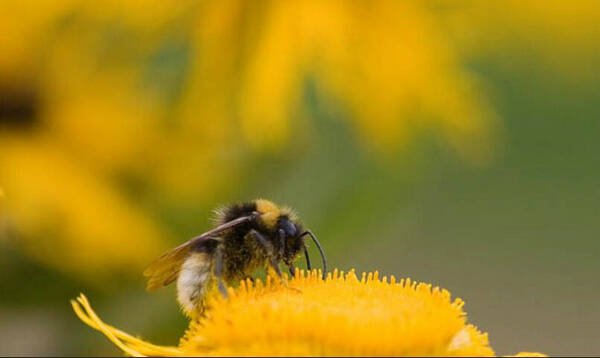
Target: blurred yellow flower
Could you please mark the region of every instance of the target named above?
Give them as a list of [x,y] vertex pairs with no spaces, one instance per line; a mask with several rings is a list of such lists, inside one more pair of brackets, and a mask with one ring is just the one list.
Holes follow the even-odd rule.
[[103,179],[91,170],[84,170],[74,164],[66,154],[44,138],[13,139],[0,137],[3,144],[0,153],[0,174],[3,179],[6,196],[3,200],[3,211],[11,220],[22,224],[19,228],[22,239],[16,244],[41,262],[58,267],[68,272],[85,272],[84,279],[93,280],[113,270],[128,271],[132,269],[141,270],[148,262],[148,258],[166,247],[162,236],[156,235],[160,231],[152,221],[141,215],[135,207],[115,194]]
[[0,95],[20,105],[0,115],[0,180],[10,198],[5,213],[26,252],[49,265],[82,277],[122,270],[136,273],[171,240],[170,229],[154,218],[156,212],[172,206],[204,205],[236,185],[237,174],[260,152],[285,153],[291,146],[300,148],[309,141],[313,114],[307,103],[307,83],[313,83],[318,98],[345,110],[342,119],[355,127],[358,140],[384,153],[403,147],[420,132],[431,129],[441,134],[461,156],[477,163],[487,161],[492,145],[493,115],[477,82],[462,66],[433,13],[419,2],[314,0],[248,2],[241,0],[210,2],[180,1],[89,2],[80,0],[39,1],[8,1],[0,18],[8,30],[0,34],[9,41],[0,41]]
[[[600,36],[598,1],[586,0],[568,4],[563,1],[541,1],[431,2],[380,0],[370,1],[315,0],[271,1],[249,4],[242,0],[211,2],[177,1],[85,2],[80,0],[40,1],[7,1],[0,16],[0,96],[3,103],[14,100],[17,112],[0,112],[0,182],[8,196],[2,214],[15,229],[21,247],[37,259],[59,269],[82,277],[119,270],[135,273],[170,243],[170,228],[155,219],[156,207],[204,205],[237,186],[235,178],[259,152],[286,153],[290,147],[302,148],[310,139],[313,112],[307,102],[307,87],[330,106],[343,108],[341,119],[355,128],[356,138],[365,147],[386,153],[405,146],[422,131],[434,130],[464,157],[475,164],[488,161],[494,142],[494,115],[478,82],[462,63],[467,59],[525,45],[563,73],[582,72],[581,61],[593,61]],[[55,248],[43,253],[39,247]]]
[[467,157],[474,160],[486,160],[489,152],[492,113],[472,76],[464,70],[447,42],[432,13],[416,1],[401,2],[390,0],[348,2],[340,0],[301,0],[285,2],[267,1],[258,6],[250,6],[239,0],[231,0],[217,3],[207,3],[200,11],[196,37],[199,45],[193,84],[198,86],[199,95],[192,97],[210,99],[215,93],[227,99],[207,108],[221,113],[219,118],[239,117],[243,136],[253,148],[262,149],[280,148],[286,144],[297,126],[293,122],[310,115],[303,110],[302,104],[307,77],[317,82],[317,90],[351,110],[349,119],[356,125],[359,137],[365,138],[372,146],[383,150],[405,145],[409,137],[430,126],[435,128],[448,138],[451,144]]
[[451,300],[449,292],[427,284],[414,282],[409,279],[396,282],[394,277],[380,279],[378,273],[363,274],[360,280],[352,270],[347,274],[335,271],[324,281],[320,279],[320,273],[314,271],[308,275],[299,271],[286,285],[268,277],[266,286],[259,281],[254,284],[248,280],[235,289],[230,289],[230,299],[224,299],[216,293],[211,296],[206,314],[203,318],[193,321],[177,347],[156,346],[127,334],[102,322],[83,295],[71,302],[76,314],[87,324],[103,333],[127,354],[135,356],[147,355],[158,356],[308,356],[320,355],[359,356],[492,356],[495,352],[489,347],[487,335],[466,322],[462,299]]

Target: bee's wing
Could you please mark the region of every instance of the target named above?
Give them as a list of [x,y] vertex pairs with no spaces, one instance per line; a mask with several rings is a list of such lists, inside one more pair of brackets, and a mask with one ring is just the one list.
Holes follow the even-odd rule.
[[163,254],[148,266],[142,274],[148,279],[146,290],[151,291],[158,289],[171,283],[177,278],[182,265],[189,252],[191,245],[191,240],[184,244]]
[[183,262],[187,257],[191,248],[207,240],[228,229],[247,222],[253,219],[256,215],[249,215],[232,220],[217,227],[207,232],[193,238],[160,256],[145,269],[143,275],[148,278],[147,287],[147,291],[152,291],[172,283],[177,278]]

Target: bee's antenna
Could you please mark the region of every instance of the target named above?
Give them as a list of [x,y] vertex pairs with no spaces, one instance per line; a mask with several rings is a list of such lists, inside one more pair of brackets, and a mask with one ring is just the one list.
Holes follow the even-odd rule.
[[310,271],[312,269],[311,264],[311,263],[308,251],[306,245],[304,245],[304,252],[306,260],[307,269]]
[[[318,240],[314,234],[309,230],[308,230],[304,232],[298,237],[306,236],[304,235],[309,235],[312,239],[316,245],[320,253],[322,259],[323,265],[323,270],[322,275],[323,279],[325,279],[327,274],[327,260],[323,250]],[[306,247],[305,248],[305,253],[307,260],[307,265],[310,271],[310,261]]]

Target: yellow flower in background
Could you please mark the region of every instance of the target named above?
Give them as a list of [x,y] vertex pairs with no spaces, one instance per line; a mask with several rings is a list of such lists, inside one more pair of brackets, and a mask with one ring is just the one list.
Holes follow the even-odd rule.
[[21,238],[16,245],[41,262],[68,272],[83,272],[82,278],[93,281],[105,276],[106,272],[140,270],[148,263],[148,257],[165,248],[164,235],[159,235],[160,229],[155,223],[140,214],[139,209],[116,194],[109,185],[92,171],[88,172],[75,165],[69,156],[44,138],[15,139],[3,138],[3,148],[0,152],[1,171],[6,195],[3,199],[3,210],[8,217],[24,224],[19,227]]
[[177,346],[157,346],[134,337],[102,322],[83,295],[71,303],[77,315],[87,324],[103,333],[124,352],[133,356],[311,356],[318,355],[359,356],[494,356],[486,334],[482,333],[473,325],[467,324],[462,299],[451,300],[449,292],[427,284],[414,282],[409,279],[396,282],[394,277],[380,279],[378,273],[363,274],[360,280],[352,270],[347,274],[334,271],[324,282],[317,271],[306,274],[299,271],[286,285],[268,277],[265,286],[259,280],[254,285],[248,280],[235,289],[230,289],[230,298],[225,299],[216,294],[211,297],[205,317],[193,322]]
[[56,2],[10,1],[0,17],[11,30],[4,33],[12,40],[0,42],[0,94],[19,106],[0,114],[0,180],[6,191],[5,215],[17,234],[18,245],[33,257],[60,270],[87,278],[121,269],[135,274],[171,240],[171,229],[159,221],[157,212],[173,207],[200,206],[225,194],[236,183],[237,174],[262,152],[283,153],[290,147],[302,148],[309,140],[313,115],[306,102],[307,82],[313,82],[317,97],[348,114],[339,118],[356,128],[356,139],[384,153],[404,146],[421,131],[433,129],[466,159],[479,163],[488,159],[491,146],[493,115],[472,75],[463,68],[431,12],[419,2],[314,0],[247,2],[239,0],[212,2],[92,2],[65,0]]
[[447,137],[452,145],[468,158],[480,161],[488,159],[492,113],[473,77],[463,69],[431,12],[415,1],[402,2],[387,0],[350,2],[338,0],[302,0],[286,2],[266,1],[259,6],[249,6],[241,0],[232,0],[216,3],[208,3],[201,9],[195,34],[198,42],[198,67],[191,74],[198,77],[191,83],[198,86],[199,95],[190,98],[209,98],[216,93],[226,99],[208,107],[212,111],[221,112],[220,118],[239,117],[243,137],[257,150],[280,149],[287,143],[300,124],[294,124],[309,115],[302,105],[307,77],[313,78],[320,93],[350,111],[348,119],[355,125],[359,136],[378,149],[386,150],[402,146],[422,129],[432,127]]
[[[466,60],[512,48],[524,42],[544,60],[566,74],[586,67],[577,64],[594,59],[600,34],[598,1],[588,0],[567,4],[563,1],[508,1],[472,2],[367,0],[359,1],[325,0],[265,1],[254,3],[238,0],[212,2],[178,1],[87,2],[79,0],[39,1],[4,1],[0,19],[0,181],[6,195],[2,209],[4,220],[16,230],[19,246],[37,259],[53,267],[85,278],[122,269],[135,274],[168,244],[173,234],[158,216],[170,208],[210,205],[238,185],[237,176],[264,152],[280,155],[293,147],[300,156],[314,131],[314,114],[306,96],[315,96],[352,128],[360,145],[382,155],[406,146],[421,132],[435,132],[470,163],[484,163],[490,159],[496,131],[494,113],[477,79],[463,64]],[[39,247],[56,249],[41,253]]]
[[[12,17],[25,19],[18,32],[25,36],[22,42],[37,43],[38,50],[26,54],[35,59],[35,68],[20,60],[5,62],[21,64],[20,72],[28,73],[17,81],[7,76],[0,77],[0,95],[9,98],[0,104],[0,179],[7,197],[2,208],[3,217],[16,236],[15,245],[40,262],[86,280],[95,280],[116,272],[138,274],[151,259],[166,248],[172,238],[169,232],[150,211],[145,201],[159,201],[162,193],[152,186],[153,174],[169,170],[164,163],[189,169],[195,161],[207,161],[204,168],[208,168],[207,151],[188,148],[192,153],[180,158],[169,151],[182,142],[180,133],[170,129],[168,117],[173,116],[160,89],[162,84],[153,82],[154,71],[161,73],[162,54],[179,36],[173,24],[184,5],[160,5],[164,2],[128,2],[124,7],[115,2],[102,3],[74,1],[47,3],[48,13],[45,17],[27,15],[38,3],[25,1],[5,4],[12,8]],[[195,183],[201,190],[218,192],[218,185],[206,184],[216,171],[205,170],[205,176],[195,172]],[[6,47],[3,55],[19,55]],[[156,192],[154,199],[145,193]],[[29,25],[26,19],[36,18]],[[0,43],[0,48],[11,44]]]

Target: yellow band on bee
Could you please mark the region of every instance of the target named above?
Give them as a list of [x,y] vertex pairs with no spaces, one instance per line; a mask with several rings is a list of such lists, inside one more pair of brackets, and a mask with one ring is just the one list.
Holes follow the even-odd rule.
[[258,199],[255,201],[256,205],[257,211],[262,214],[261,217],[266,226],[271,228],[275,226],[278,218],[280,215],[280,211],[279,207],[272,202],[268,200],[264,199]]

